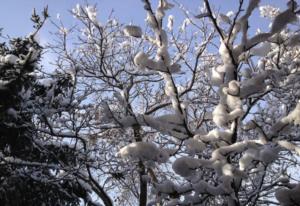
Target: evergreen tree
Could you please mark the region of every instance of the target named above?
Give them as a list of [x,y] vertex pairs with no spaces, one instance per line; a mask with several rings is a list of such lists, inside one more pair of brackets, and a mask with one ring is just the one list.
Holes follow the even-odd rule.
[[[36,123],[35,117],[41,115],[36,108],[42,110],[57,109],[58,106],[53,104],[46,104],[43,100],[47,95],[49,88],[37,82],[35,73],[38,68],[41,56],[42,48],[35,40],[35,36],[37,32],[42,26],[47,16],[47,9],[44,12],[44,19],[42,19],[34,12],[32,19],[35,24],[36,32],[24,38],[19,38],[11,39],[8,44],[2,43],[0,47],[0,157],[0,199],[1,205],[9,206],[48,205],[79,205],[79,197],[86,199],[87,195],[87,191],[73,175],[72,172],[61,175],[59,173],[65,173],[64,168],[71,165],[75,167],[76,162],[75,149],[65,145],[64,146],[46,143],[46,137],[38,132],[35,125]],[[50,87],[55,87],[54,97],[62,93],[68,79],[60,77],[52,83]]]

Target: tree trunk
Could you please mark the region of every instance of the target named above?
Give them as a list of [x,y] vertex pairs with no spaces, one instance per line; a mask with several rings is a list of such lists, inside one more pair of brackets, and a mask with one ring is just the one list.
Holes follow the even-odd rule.
[[144,164],[140,161],[139,164],[139,168],[140,172],[139,170],[140,186],[140,195],[139,200],[140,204],[138,205],[142,206],[146,206],[147,202],[147,180],[146,182],[143,178],[144,175],[146,175],[145,168]]
[[[147,181],[144,180],[144,175],[146,175],[146,169],[142,161],[139,161],[138,166],[140,185],[139,203],[140,206],[146,206],[147,204]],[[142,138],[140,132],[140,127],[141,126],[137,125],[133,127],[135,140],[138,142],[141,142],[142,140]]]

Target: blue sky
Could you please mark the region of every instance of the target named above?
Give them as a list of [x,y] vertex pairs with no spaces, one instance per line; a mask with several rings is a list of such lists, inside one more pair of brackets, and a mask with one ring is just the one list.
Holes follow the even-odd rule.
[[[4,28],[3,34],[9,35],[12,37],[21,36],[25,36],[34,30],[32,28],[32,23],[30,18],[34,7],[39,14],[47,4],[52,21],[57,21],[56,14],[60,14],[61,21],[69,28],[76,24],[76,19],[70,14],[70,10],[78,4],[84,5],[88,3],[93,5],[96,4],[98,9],[98,18],[101,22],[105,22],[109,14],[114,10],[114,16],[118,18],[120,22],[125,24],[132,22],[132,23],[143,27],[145,24],[144,20],[146,16],[146,13],[143,8],[143,4],[141,0],[2,0],[0,10],[0,28]],[[212,6],[215,11],[219,11],[225,13],[231,10],[235,11],[237,9],[239,0],[210,0]],[[49,20],[39,34],[40,43],[43,45],[53,39],[49,32],[57,31],[56,30]],[[193,14],[199,14],[199,7],[203,5],[203,0],[175,0],[179,3],[185,6]],[[250,29],[254,32],[258,27],[267,29],[268,22],[258,17],[258,11],[256,10],[254,21],[250,22]],[[270,4],[281,7],[283,9],[287,0],[261,0],[261,5]],[[179,22],[180,15],[182,20],[182,13],[177,7],[169,11],[169,13],[175,15],[175,24]],[[51,60],[51,55],[48,54],[46,58],[44,55],[44,62],[48,67]],[[151,0],[151,1],[155,7],[158,0]],[[246,7],[248,0],[245,0],[244,8]],[[168,2],[173,2],[172,0]]]
[[[87,3],[92,5],[96,4],[98,9],[98,18],[101,22],[105,22],[109,14],[114,10],[114,15],[122,23],[126,24],[131,22],[144,28],[145,24],[144,20],[146,16],[146,13],[143,8],[143,4],[141,0],[2,0],[0,10],[0,28],[4,28],[3,34],[13,37],[21,36],[25,36],[33,31],[30,18],[34,7],[39,14],[47,4],[52,21],[57,21],[57,14],[60,14],[60,18],[67,28],[69,28],[75,25],[76,21],[70,13],[70,10],[78,4],[84,5]],[[212,6],[215,11],[219,11],[225,13],[231,10],[235,11],[237,9],[239,0],[210,0]],[[183,5],[193,14],[199,14],[199,9],[203,4],[203,0],[174,0]],[[56,30],[49,20],[39,34],[40,43],[43,45],[53,39],[49,32],[57,31]],[[258,27],[267,29],[268,22],[258,17],[258,11],[256,10],[254,21],[250,22],[250,31],[255,32]],[[261,0],[261,5],[269,4],[281,7],[283,9],[287,0]],[[182,13],[177,7],[169,11],[169,13],[175,16],[175,25],[182,22],[178,20],[182,18]],[[52,55],[48,53],[43,59],[44,63],[47,67],[51,66],[48,62],[52,60]],[[156,6],[158,0],[150,0],[153,2],[153,6]],[[245,0],[244,9],[248,3],[247,0]],[[173,2],[173,0],[169,0],[169,2]]]
[[[0,9],[0,18],[1,20],[0,27],[5,28],[4,33],[14,36],[25,35],[32,30],[32,24],[30,20],[30,16],[34,7],[37,11],[41,11],[48,4],[50,16],[55,19],[58,12],[61,16],[62,20],[72,25],[75,21],[69,12],[77,3],[84,4],[87,2],[91,4],[97,4],[99,12],[99,18],[104,21],[113,8],[116,17],[117,16],[124,24],[131,21],[137,24],[143,24],[145,16],[145,12],[142,8],[142,2],[138,0],[66,0],[3,0]],[[238,6],[237,2],[240,0],[209,0],[214,5],[216,10],[226,11],[233,10]],[[199,0],[176,0],[189,8],[193,13],[197,13],[199,7],[203,3]],[[286,0],[262,0],[262,4],[275,4],[284,7]],[[42,34],[45,35],[45,31],[47,26],[51,28],[48,21],[48,24],[45,28]],[[158,1],[156,0],[152,2]],[[174,16],[176,16],[175,12]]]

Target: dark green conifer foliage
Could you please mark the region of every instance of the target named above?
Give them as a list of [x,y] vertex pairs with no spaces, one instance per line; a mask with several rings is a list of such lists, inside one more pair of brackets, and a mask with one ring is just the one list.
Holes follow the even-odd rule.
[[[75,149],[67,146],[41,144],[45,139],[36,129],[34,119],[35,111],[34,107],[49,107],[53,106],[56,110],[59,105],[48,105],[43,102],[39,102],[36,100],[44,98],[48,88],[37,83],[34,73],[38,67],[41,55],[42,47],[33,39],[37,32],[42,26],[45,19],[49,16],[46,9],[43,14],[43,20],[34,12],[32,19],[35,25],[36,32],[25,38],[16,38],[0,45],[0,150],[0,205],[7,206],[26,206],[43,205],[47,206],[64,205],[79,205],[79,198],[87,199],[87,192],[76,179],[71,172],[63,178],[58,177],[57,173],[63,170],[65,165],[73,166],[77,164]],[[63,86],[58,81],[54,84],[57,88],[56,96],[63,91]],[[26,100],[23,97],[27,95]]]

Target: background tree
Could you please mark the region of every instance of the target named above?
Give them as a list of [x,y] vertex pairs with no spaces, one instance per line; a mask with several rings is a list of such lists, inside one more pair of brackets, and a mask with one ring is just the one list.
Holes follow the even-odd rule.
[[63,111],[68,111],[70,104],[65,99],[69,93],[72,83],[71,79],[68,76],[57,74],[47,81],[40,79],[41,75],[39,62],[41,57],[42,48],[35,39],[36,35],[43,25],[48,16],[47,8],[41,17],[34,11],[31,19],[34,23],[35,32],[24,38],[19,38],[9,39],[8,46],[5,43],[1,44],[0,53],[1,57],[0,66],[0,136],[0,199],[1,205],[13,206],[26,205],[79,205],[80,199],[90,205],[95,205],[89,195],[90,189],[85,182],[88,181],[88,175],[79,164],[79,160],[86,157],[80,157],[81,151],[77,150],[76,143],[69,141],[62,142],[55,139],[59,137],[54,129],[47,133],[46,126],[48,125],[51,129],[51,123],[47,118],[55,118],[55,116],[61,116]]

